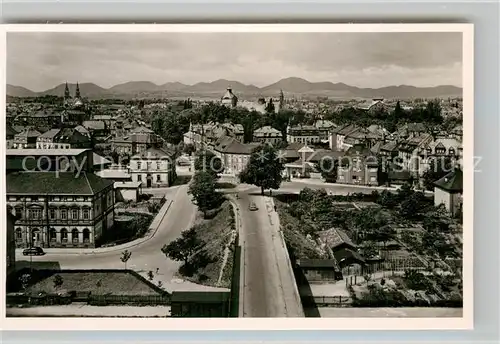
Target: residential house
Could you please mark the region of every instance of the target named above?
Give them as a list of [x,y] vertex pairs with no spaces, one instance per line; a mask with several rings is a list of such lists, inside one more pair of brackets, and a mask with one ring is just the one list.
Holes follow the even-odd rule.
[[14,122],[19,125],[30,126],[37,127],[35,128],[46,127],[51,128],[55,127],[59,127],[64,121],[64,115],[60,112],[54,112],[49,109],[40,109],[33,112],[24,112],[16,116]]
[[428,133],[428,128],[422,123],[407,123],[402,126],[398,128],[397,132],[395,134],[398,138],[403,139],[407,139],[409,138],[421,136]]
[[411,176],[418,178],[423,172],[423,167],[421,161],[420,155],[423,148],[428,147],[426,146],[434,140],[431,134],[422,134],[417,136],[411,136],[404,140],[399,142],[398,149],[398,153],[397,162],[399,166],[400,164],[402,170],[410,171]]
[[115,195],[116,202],[131,201],[137,202],[141,193],[142,186],[142,182],[128,182],[125,181],[121,182],[115,182],[114,185]]
[[347,145],[345,145],[344,141],[347,135],[353,132],[359,131],[360,129],[359,127],[353,124],[349,124],[335,128],[329,131],[329,146],[331,150],[339,151],[346,150],[350,147]]
[[463,173],[461,169],[456,169],[434,183],[435,186],[434,191],[434,204],[437,206],[444,205],[445,209],[453,216],[462,211],[463,201]]
[[[335,165],[335,161],[338,161],[345,153],[323,149],[314,149],[306,145],[297,150],[299,158],[294,161],[290,162],[284,164],[284,176],[288,178],[314,178],[318,179],[321,178],[321,168],[333,168]],[[329,160],[329,164],[325,161]],[[331,161],[334,164],[330,164]]]
[[385,103],[383,98],[375,98],[370,101],[361,103],[357,107],[357,109],[368,112],[368,113],[372,114],[382,112],[388,112],[389,110],[389,106]]
[[463,126],[461,125],[457,125],[459,126],[454,127],[451,132],[452,137],[453,137],[459,141],[462,142],[463,138]]
[[358,144],[348,149],[340,162],[338,170],[337,183],[363,185],[371,185],[375,186],[378,185],[378,158],[371,152],[369,148],[364,145],[360,145]]
[[27,127],[27,128],[20,132],[16,134],[15,134],[12,146],[14,148],[21,149],[25,149],[36,148],[37,146],[37,140],[41,133],[33,128],[34,127]]
[[318,241],[323,249],[327,251],[331,258],[335,260],[337,266],[343,274],[352,274],[354,271],[361,272],[365,262],[364,258],[357,252],[357,247],[345,232],[337,228],[332,228],[318,233]]
[[112,139],[112,150],[120,154],[124,154],[131,155],[140,154],[144,152],[148,149],[152,147],[158,146],[163,141],[156,134],[146,133],[135,133],[137,134],[132,134],[121,137],[117,137]]
[[282,133],[278,130],[270,126],[265,126],[255,130],[253,133],[253,142],[265,143],[269,143],[274,145],[282,141],[283,137]]
[[195,125],[191,124],[188,132],[184,134],[184,138],[183,140],[185,144],[190,144],[194,145],[196,149],[200,149],[204,147],[211,149],[218,145],[218,141],[226,137],[231,137],[241,142],[243,142],[244,131],[242,125],[234,125],[227,123],[222,124],[212,123],[201,125]]
[[454,164],[461,165],[462,162],[463,150],[462,142],[452,137],[445,138],[438,138],[430,142],[426,145],[420,149],[421,167],[419,171],[421,176],[430,166],[431,159],[440,159],[449,158]]
[[54,138],[54,148],[59,149],[57,148],[64,149],[69,149],[90,148],[92,145],[91,139],[87,136],[81,133],[77,130],[73,128],[62,128],[56,135]]
[[82,125],[90,134],[92,137],[97,138],[107,137],[110,133],[110,132],[104,121],[94,120],[83,121]]
[[18,133],[11,125],[7,123],[6,126],[6,148],[9,149],[13,147],[14,139],[16,134],[18,134]]
[[238,141],[243,142],[244,138],[244,129],[242,125],[240,124],[226,123],[219,125],[226,130],[226,134],[229,136],[236,138]]
[[9,212],[16,216],[15,229],[16,247],[22,247],[36,246],[45,247],[97,247],[104,233],[112,229],[114,222],[114,196],[113,183],[90,173],[84,171],[80,173],[68,172],[19,172],[7,174],[7,193],[6,197]]
[[296,142],[310,145],[324,143],[328,142],[328,136],[330,128],[317,127],[314,125],[299,125],[295,126],[287,126],[287,143],[294,143]]
[[174,153],[168,150],[161,148],[152,147],[144,151],[131,157],[129,169],[129,172],[131,176],[132,182],[141,182],[143,186],[148,188],[155,187],[166,187],[171,186],[174,181],[176,176],[174,156]]
[[301,282],[313,283],[318,282],[322,283],[325,282],[331,282],[335,281],[342,280],[342,275],[337,262],[335,259],[299,259],[296,263],[301,272],[302,277],[306,280]]
[[51,129],[37,137],[36,148],[39,149],[51,149],[56,148],[55,144],[54,139],[59,133],[62,130],[58,128],[59,129]]
[[220,157],[224,169],[223,173],[235,177],[239,175],[244,169],[248,163],[252,152],[260,144],[254,143],[244,144],[233,138],[230,137],[223,140],[217,145],[213,149],[216,156]]

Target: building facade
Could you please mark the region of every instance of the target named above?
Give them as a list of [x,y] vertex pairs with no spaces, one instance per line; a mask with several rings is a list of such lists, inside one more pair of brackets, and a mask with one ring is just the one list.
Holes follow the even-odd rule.
[[10,212],[7,212],[7,220],[6,235],[7,239],[6,246],[7,251],[6,252],[6,269],[7,267],[6,274],[8,278],[15,270],[16,260],[15,256],[16,242],[15,235],[14,224],[16,220],[15,216]]
[[282,133],[278,130],[270,126],[265,126],[255,130],[253,134],[253,142],[265,143],[276,144],[282,141],[283,137]]
[[19,172],[7,174],[7,198],[8,212],[16,216],[17,220],[14,225],[16,247],[22,248],[31,246],[50,247],[96,247],[105,232],[111,229],[114,224],[114,205],[115,201],[113,183],[103,179],[91,173],[83,172],[76,174],[72,172]]
[[463,200],[462,196],[463,192],[463,172],[458,169],[449,173],[445,176],[434,183],[435,187],[434,190],[434,202],[436,206],[444,205],[445,209],[453,216],[462,211]]
[[370,185],[374,186],[378,185],[378,164],[376,156],[366,147],[362,145],[355,145],[349,149],[340,161],[338,169],[337,179],[337,183],[360,185]]
[[133,182],[138,182],[142,183],[142,187],[150,188],[153,187],[166,187],[171,186],[175,179],[176,175],[176,167],[174,159],[174,153],[164,149],[158,148],[150,148],[142,153],[134,156],[130,159],[129,173]]

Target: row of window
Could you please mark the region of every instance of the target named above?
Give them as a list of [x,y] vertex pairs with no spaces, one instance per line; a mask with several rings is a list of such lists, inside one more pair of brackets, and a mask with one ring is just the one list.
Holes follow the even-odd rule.
[[[157,175],[156,176],[156,180],[157,182],[161,182],[161,175],[159,174]],[[142,180],[142,175],[138,174],[137,177],[137,181],[141,182]]]
[[[26,233],[32,235],[28,240],[34,242],[43,241],[40,230],[36,228],[31,230],[31,233]],[[70,232],[65,228],[60,229],[60,238],[61,242],[68,242]],[[71,229],[71,236],[72,242],[79,242],[79,232],[77,228]],[[57,231],[54,227],[49,230],[49,240],[53,242],[57,241]],[[86,227],[82,232],[82,238],[84,242],[90,242],[90,230]],[[23,241],[23,228],[17,228],[15,232],[16,232],[16,241]]]
[[[69,220],[67,219],[76,220],[82,219],[85,220],[90,220],[90,208],[83,208],[81,214],[82,215],[80,218],[80,210],[76,208],[69,209],[61,208],[59,211],[59,219],[64,220]],[[42,208],[31,208],[27,210],[26,218],[32,220],[40,220],[44,218]],[[19,207],[15,207],[14,209],[16,217],[20,218],[24,218],[23,208]],[[52,208],[49,211],[49,219],[57,219],[57,213],[56,209]]]
[[[156,162],[156,166],[157,170],[160,170],[161,168],[161,161],[157,161],[159,162]],[[147,162],[146,164],[147,170],[150,170],[152,165],[152,162]],[[141,170],[142,166],[142,164],[141,162],[137,162],[137,169]]]

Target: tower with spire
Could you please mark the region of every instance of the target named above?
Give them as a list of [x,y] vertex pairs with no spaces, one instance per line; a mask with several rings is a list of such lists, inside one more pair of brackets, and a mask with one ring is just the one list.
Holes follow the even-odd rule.
[[75,98],[80,98],[80,93],[79,84],[77,81],[76,88]]

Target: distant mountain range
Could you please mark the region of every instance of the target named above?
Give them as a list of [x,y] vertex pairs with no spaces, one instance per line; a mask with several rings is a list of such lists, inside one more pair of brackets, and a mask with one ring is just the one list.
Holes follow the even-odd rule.
[[[253,85],[248,85],[235,81],[221,79],[211,82],[202,82],[192,85],[188,85],[178,82],[171,82],[160,85],[147,81],[133,81],[117,85],[107,89],[92,83],[83,83],[79,85],[82,96],[92,99],[113,98],[122,98],[127,99],[139,97],[149,98],[156,97],[220,97],[228,87],[232,88],[234,93],[241,98],[265,96],[278,96],[281,89],[286,96],[325,96],[344,99],[361,98],[422,98],[457,96],[462,96],[462,88],[449,85],[445,85],[433,87],[418,87],[405,85],[376,88],[359,88],[342,83],[322,82],[310,82],[304,79],[291,77],[261,88]],[[48,95],[63,96],[65,85],[64,83],[51,89],[40,92],[35,92],[21,86],[7,85],[7,95],[15,97],[30,97]],[[75,92],[76,84],[69,84],[71,95]]]

